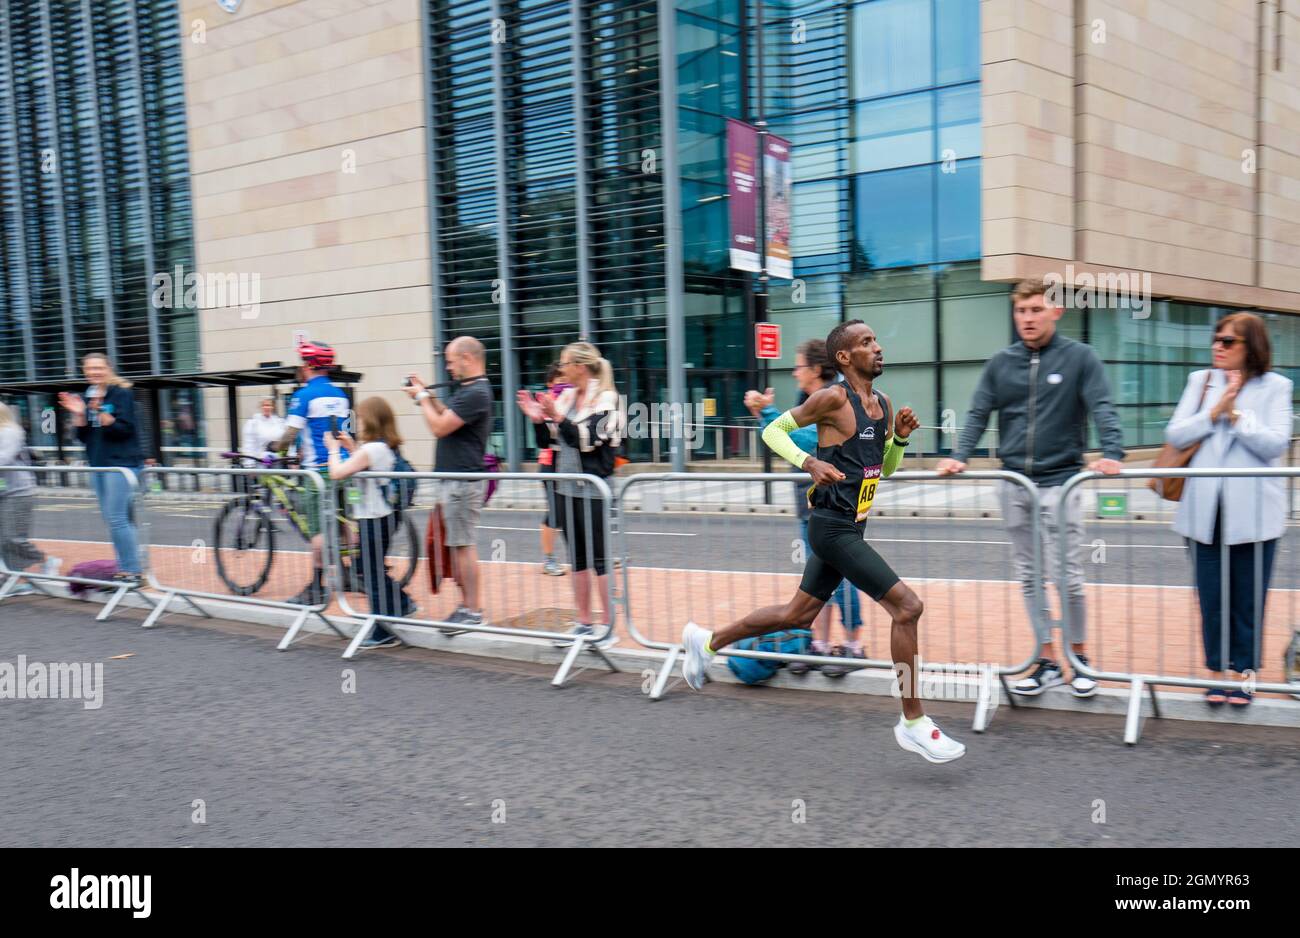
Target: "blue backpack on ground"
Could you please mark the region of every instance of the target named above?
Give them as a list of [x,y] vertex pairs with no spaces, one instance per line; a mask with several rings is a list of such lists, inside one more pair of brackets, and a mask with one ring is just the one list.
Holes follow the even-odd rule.
[[[410,508],[414,503],[418,479],[390,479],[385,483],[389,503],[396,511],[400,512]],[[415,471],[411,464],[404,458],[399,450],[394,452],[395,459],[392,471],[398,473],[407,473]]]
[[[739,650],[745,650],[791,654],[809,654],[813,634],[807,628],[781,631],[737,642],[734,647]],[[746,684],[759,684],[770,679],[785,664],[774,660],[728,656],[726,660],[729,668],[740,681]]]

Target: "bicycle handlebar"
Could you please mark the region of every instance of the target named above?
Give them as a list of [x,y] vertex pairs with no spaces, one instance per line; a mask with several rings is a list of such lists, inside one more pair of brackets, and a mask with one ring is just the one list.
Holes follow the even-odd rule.
[[298,461],[296,457],[284,456],[280,457],[268,456],[259,456],[233,451],[226,451],[221,454],[221,458],[232,461],[248,459],[258,463],[267,468],[278,466],[287,468]]

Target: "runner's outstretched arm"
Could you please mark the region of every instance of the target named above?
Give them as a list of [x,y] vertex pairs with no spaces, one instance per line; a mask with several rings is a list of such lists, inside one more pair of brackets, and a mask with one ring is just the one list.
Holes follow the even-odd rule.
[[842,406],[846,399],[844,390],[839,384],[816,391],[801,404],[783,414],[767,426],[763,433],[763,440],[775,453],[796,467],[806,469],[817,482],[833,481],[831,478],[819,478],[819,474],[832,473],[842,479],[842,474],[828,464],[822,463],[800,448],[789,434],[800,427],[816,424]]

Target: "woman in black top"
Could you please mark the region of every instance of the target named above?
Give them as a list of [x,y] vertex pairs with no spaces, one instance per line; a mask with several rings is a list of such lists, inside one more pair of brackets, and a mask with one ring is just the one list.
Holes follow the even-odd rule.
[[[541,523],[541,544],[544,557],[542,571],[545,575],[564,576],[564,569],[555,557],[555,533],[560,527],[555,486],[554,482],[545,482],[544,486],[546,501],[546,514]],[[559,440],[546,421],[540,419],[533,424],[537,442],[539,472],[550,473],[555,472],[558,460]],[[560,365],[557,361],[548,370],[545,383],[551,397],[556,398],[570,386],[562,380]]]
[[[519,405],[532,420],[548,422],[558,442],[556,472],[591,475],[603,479],[612,475],[615,465],[615,453],[622,440],[622,418],[611,365],[590,342],[577,342],[564,347],[560,363],[563,379],[572,385],[557,398],[541,395],[536,398],[522,391],[517,395]],[[573,633],[595,635],[607,631],[613,620],[607,580],[608,559],[605,532],[608,521],[606,502],[589,483],[572,480],[556,481],[559,526],[564,530],[574,576],[574,594],[579,619]],[[596,622],[591,593],[593,584],[604,605],[602,620]]]
[[[63,391],[59,396],[59,403],[71,416],[76,436],[84,446],[88,465],[92,467],[116,467],[138,474],[143,464],[134,399],[130,383],[116,374],[109,359],[104,354],[92,353],[83,359],[83,372],[89,385],[83,397]],[[134,488],[121,472],[91,473],[91,481],[104,519],[109,528],[117,563],[116,581],[138,582],[142,571],[133,508]]]

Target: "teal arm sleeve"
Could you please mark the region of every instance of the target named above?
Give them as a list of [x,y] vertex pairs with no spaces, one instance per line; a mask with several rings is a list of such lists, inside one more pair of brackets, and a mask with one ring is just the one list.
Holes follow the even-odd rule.
[[891,435],[885,446],[882,469],[882,477],[888,477],[892,475],[901,463],[905,448],[895,444],[895,438]]
[[762,438],[765,444],[775,453],[798,468],[802,468],[805,461],[809,458],[809,454],[801,449],[791,437],[791,432],[797,430],[798,426],[788,410],[765,427]]

